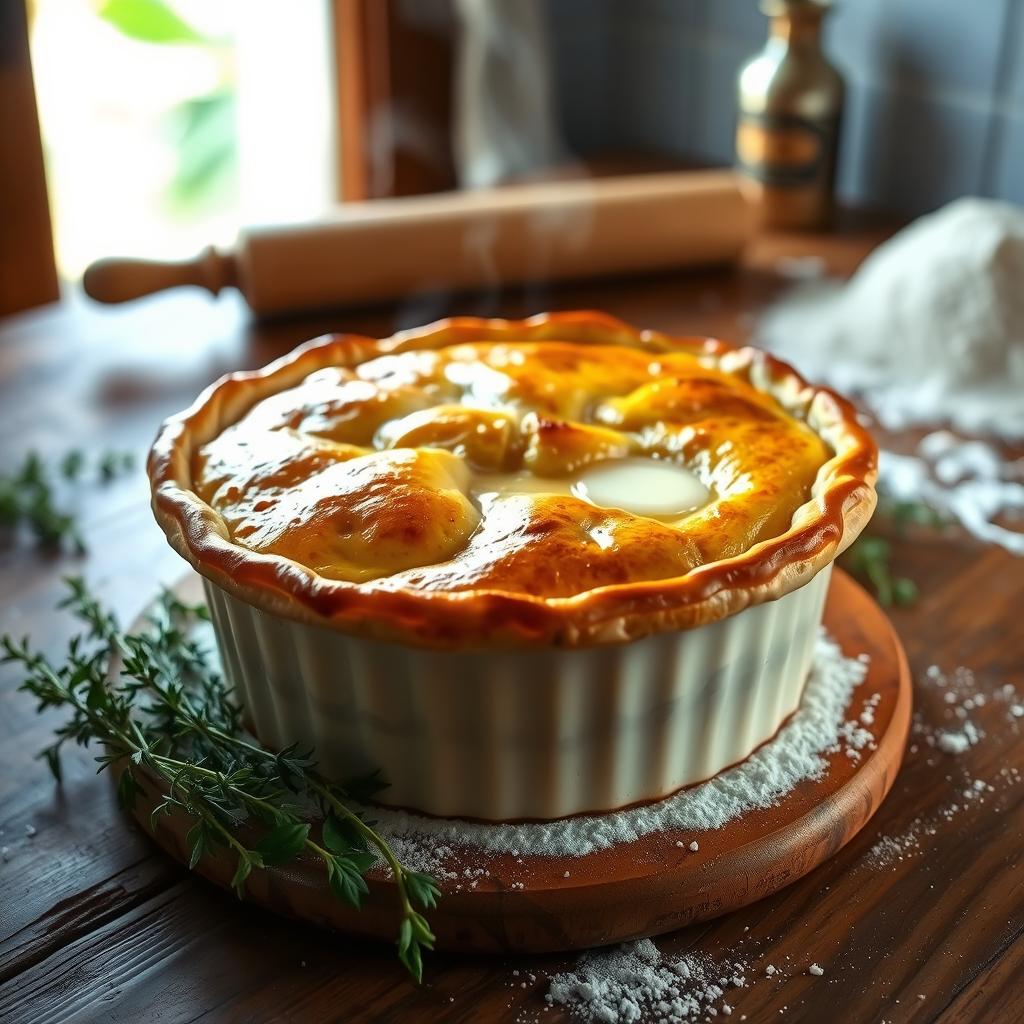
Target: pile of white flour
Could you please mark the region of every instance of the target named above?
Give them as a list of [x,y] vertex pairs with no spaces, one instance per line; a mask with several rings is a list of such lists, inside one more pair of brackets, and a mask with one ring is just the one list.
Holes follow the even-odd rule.
[[861,397],[882,424],[891,430],[922,423],[945,423],[962,432],[990,434],[1005,439],[1024,439],[1024,209],[1009,203],[965,197],[913,223],[870,255],[848,284],[820,282],[799,287],[768,311],[757,328],[757,342],[794,363],[805,375]]
[[[884,427],[894,430],[921,424],[944,425],[964,435],[985,435],[1008,443],[1024,439],[1024,208],[1001,202],[967,197],[913,223],[870,255],[848,284],[821,282],[801,285],[768,310],[757,328],[757,342],[793,362],[802,373],[859,398]],[[980,539],[1000,544],[1015,554],[1024,554],[1024,534],[993,522],[996,517],[1024,520],[1024,464],[1003,459],[992,446],[942,430],[926,436],[915,455],[883,453],[878,490],[898,500],[921,501],[958,522]]]

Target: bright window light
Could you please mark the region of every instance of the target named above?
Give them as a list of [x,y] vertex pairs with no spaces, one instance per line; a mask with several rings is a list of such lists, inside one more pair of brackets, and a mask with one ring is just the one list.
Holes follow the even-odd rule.
[[52,208],[58,265],[63,277],[77,279],[90,261],[109,254],[172,258],[190,255],[209,243],[230,244],[242,224],[307,218],[323,211],[335,198],[333,98],[327,0],[302,0],[287,4],[254,4],[239,0],[36,0],[32,7],[32,52]]

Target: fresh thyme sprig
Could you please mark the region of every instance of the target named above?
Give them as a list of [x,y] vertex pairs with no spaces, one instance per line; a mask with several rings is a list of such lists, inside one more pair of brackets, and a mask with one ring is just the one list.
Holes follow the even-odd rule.
[[916,600],[918,593],[917,587],[913,580],[893,573],[891,562],[892,546],[890,541],[876,535],[861,535],[843,556],[842,564],[853,575],[869,586],[883,607],[910,605]]
[[[63,663],[55,666],[25,640],[0,637],[2,660],[20,665],[25,676],[20,688],[36,697],[38,709],[61,708],[70,712],[70,719],[56,730],[56,740],[41,752],[58,782],[61,778],[60,753],[64,743],[100,743],[99,771],[116,764],[122,770],[117,796],[129,810],[152,780],[163,795],[149,818],[152,830],[164,814],[182,813],[193,821],[187,836],[192,868],[207,856],[226,849],[236,862],[232,884],[240,898],[251,872],[308,854],[322,860],[332,892],[341,900],[358,908],[368,889],[363,875],[382,858],[396,883],[401,918],[397,946],[401,962],[418,982],[422,978],[422,950],[433,948],[434,936],[422,912],[435,906],[439,890],[433,877],[403,867],[386,841],[351,804],[364,802],[386,784],[376,775],[337,784],[319,774],[312,754],[293,746],[276,754],[249,741],[241,729],[239,711],[221,677],[210,669],[202,647],[189,635],[189,620],[208,616],[204,607],[185,605],[169,592],[162,593],[146,633],[122,634],[114,616],[90,593],[81,579],[73,578],[63,604],[85,625],[85,631],[71,640]],[[322,819],[318,837],[310,827],[313,817]],[[110,667],[119,660],[122,669],[116,677]]]
[[[911,605],[917,598],[919,590],[913,580],[894,574],[891,563],[893,546],[891,541],[874,533],[864,532],[842,557],[843,566],[869,587],[884,607]],[[948,521],[929,506],[920,502],[888,499],[884,497],[880,498],[876,514],[881,521],[890,523],[897,538],[903,538],[910,527],[942,528]]]
[[[58,547],[67,541],[78,554],[84,553],[85,546],[73,512],[63,510],[58,503],[58,476],[68,483],[80,481],[87,466],[85,454],[78,449],[67,452],[59,461],[55,473],[36,452],[29,452],[20,466],[11,473],[0,473],[0,529],[17,530],[22,524],[26,525],[41,546]],[[134,457],[131,453],[110,451],[102,454],[96,464],[96,474],[101,482],[108,482],[130,471],[134,466]]]

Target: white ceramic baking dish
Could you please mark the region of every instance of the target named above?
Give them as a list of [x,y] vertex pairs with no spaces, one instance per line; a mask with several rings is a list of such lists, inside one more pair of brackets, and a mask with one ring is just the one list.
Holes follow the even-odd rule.
[[[382,340],[343,336],[309,344],[262,370],[230,375],[209,388],[189,410],[165,422],[149,456],[154,511],[171,544],[203,575],[224,667],[257,737],[274,750],[296,742],[314,747],[323,772],[339,779],[377,769],[389,781],[381,801],[435,815],[488,819],[547,819],[654,800],[715,775],[771,738],[800,702],[834,559],[853,541],[873,511],[877,450],[848,402],[801,379],[793,369],[767,355],[706,339],[678,339],[632,328],[601,313],[551,314],[517,322],[458,318]],[[689,350],[723,371],[746,379],[819,434],[835,454],[820,468],[809,499],[795,511],[788,529],[732,557],[701,566],[682,576],[604,586],[556,599],[485,589],[457,593],[328,579],[296,561],[237,545],[222,517],[195,493],[191,463],[197,451],[260,401],[326,367],[351,367],[384,353],[419,351],[467,341],[510,339],[629,345],[653,353]]]
[[277,750],[292,742],[315,747],[322,771],[339,779],[379,768],[390,784],[379,800],[435,815],[492,819],[551,818],[616,808],[665,795],[708,778],[744,758],[773,735],[798,705],[809,669],[831,570],[828,565],[806,584],[782,597],[696,629],[655,634],[633,642],[589,648],[468,651],[429,650],[350,635],[268,613],[204,581],[226,675],[243,703],[251,727],[262,742]]

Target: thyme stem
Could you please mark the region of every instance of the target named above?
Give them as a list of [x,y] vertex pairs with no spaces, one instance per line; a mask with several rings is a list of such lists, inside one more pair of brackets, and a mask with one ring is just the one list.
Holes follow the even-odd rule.
[[[121,769],[117,795],[130,808],[149,777],[162,786],[162,799],[150,816],[151,828],[162,813],[182,812],[193,823],[187,836],[192,867],[221,847],[237,861],[232,885],[242,897],[250,871],[288,862],[305,851],[323,862],[330,887],[337,897],[357,907],[368,890],[364,875],[382,860],[392,872],[401,917],[397,945],[399,958],[417,982],[422,978],[422,950],[433,948],[434,936],[420,910],[434,907],[439,890],[435,879],[404,867],[388,843],[349,803],[362,791],[369,793],[382,784],[374,778],[337,784],[320,775],[310,752],[302,754],[294,746],[274,754],[242,735],[239,711],[222,679],[208,667],[203,652],[188,633],[190,619],[205,616],[205,609],[186,607],[170,593],[163,593],[152,620],[152,632],[122,634],[113,615],[90,594],[81,580],[70,579],[70,596],[63,602],[88,628],[70,642],[64,661],[56,667],[24,640],[0,637],[0,660],[19,664],[25,675],[20,688],[36,697],[39,711],[60,707],[71,713],[43,754],[59,782],[61,746],[66,742],[101,744],[100,770],[117,764]],[[238,827],[247,820],[266,826],[255,843]],[[323,810],[322,839],[309,836],[316,806]],[[120,659],[121,673],[113,673],[112,660]]]

